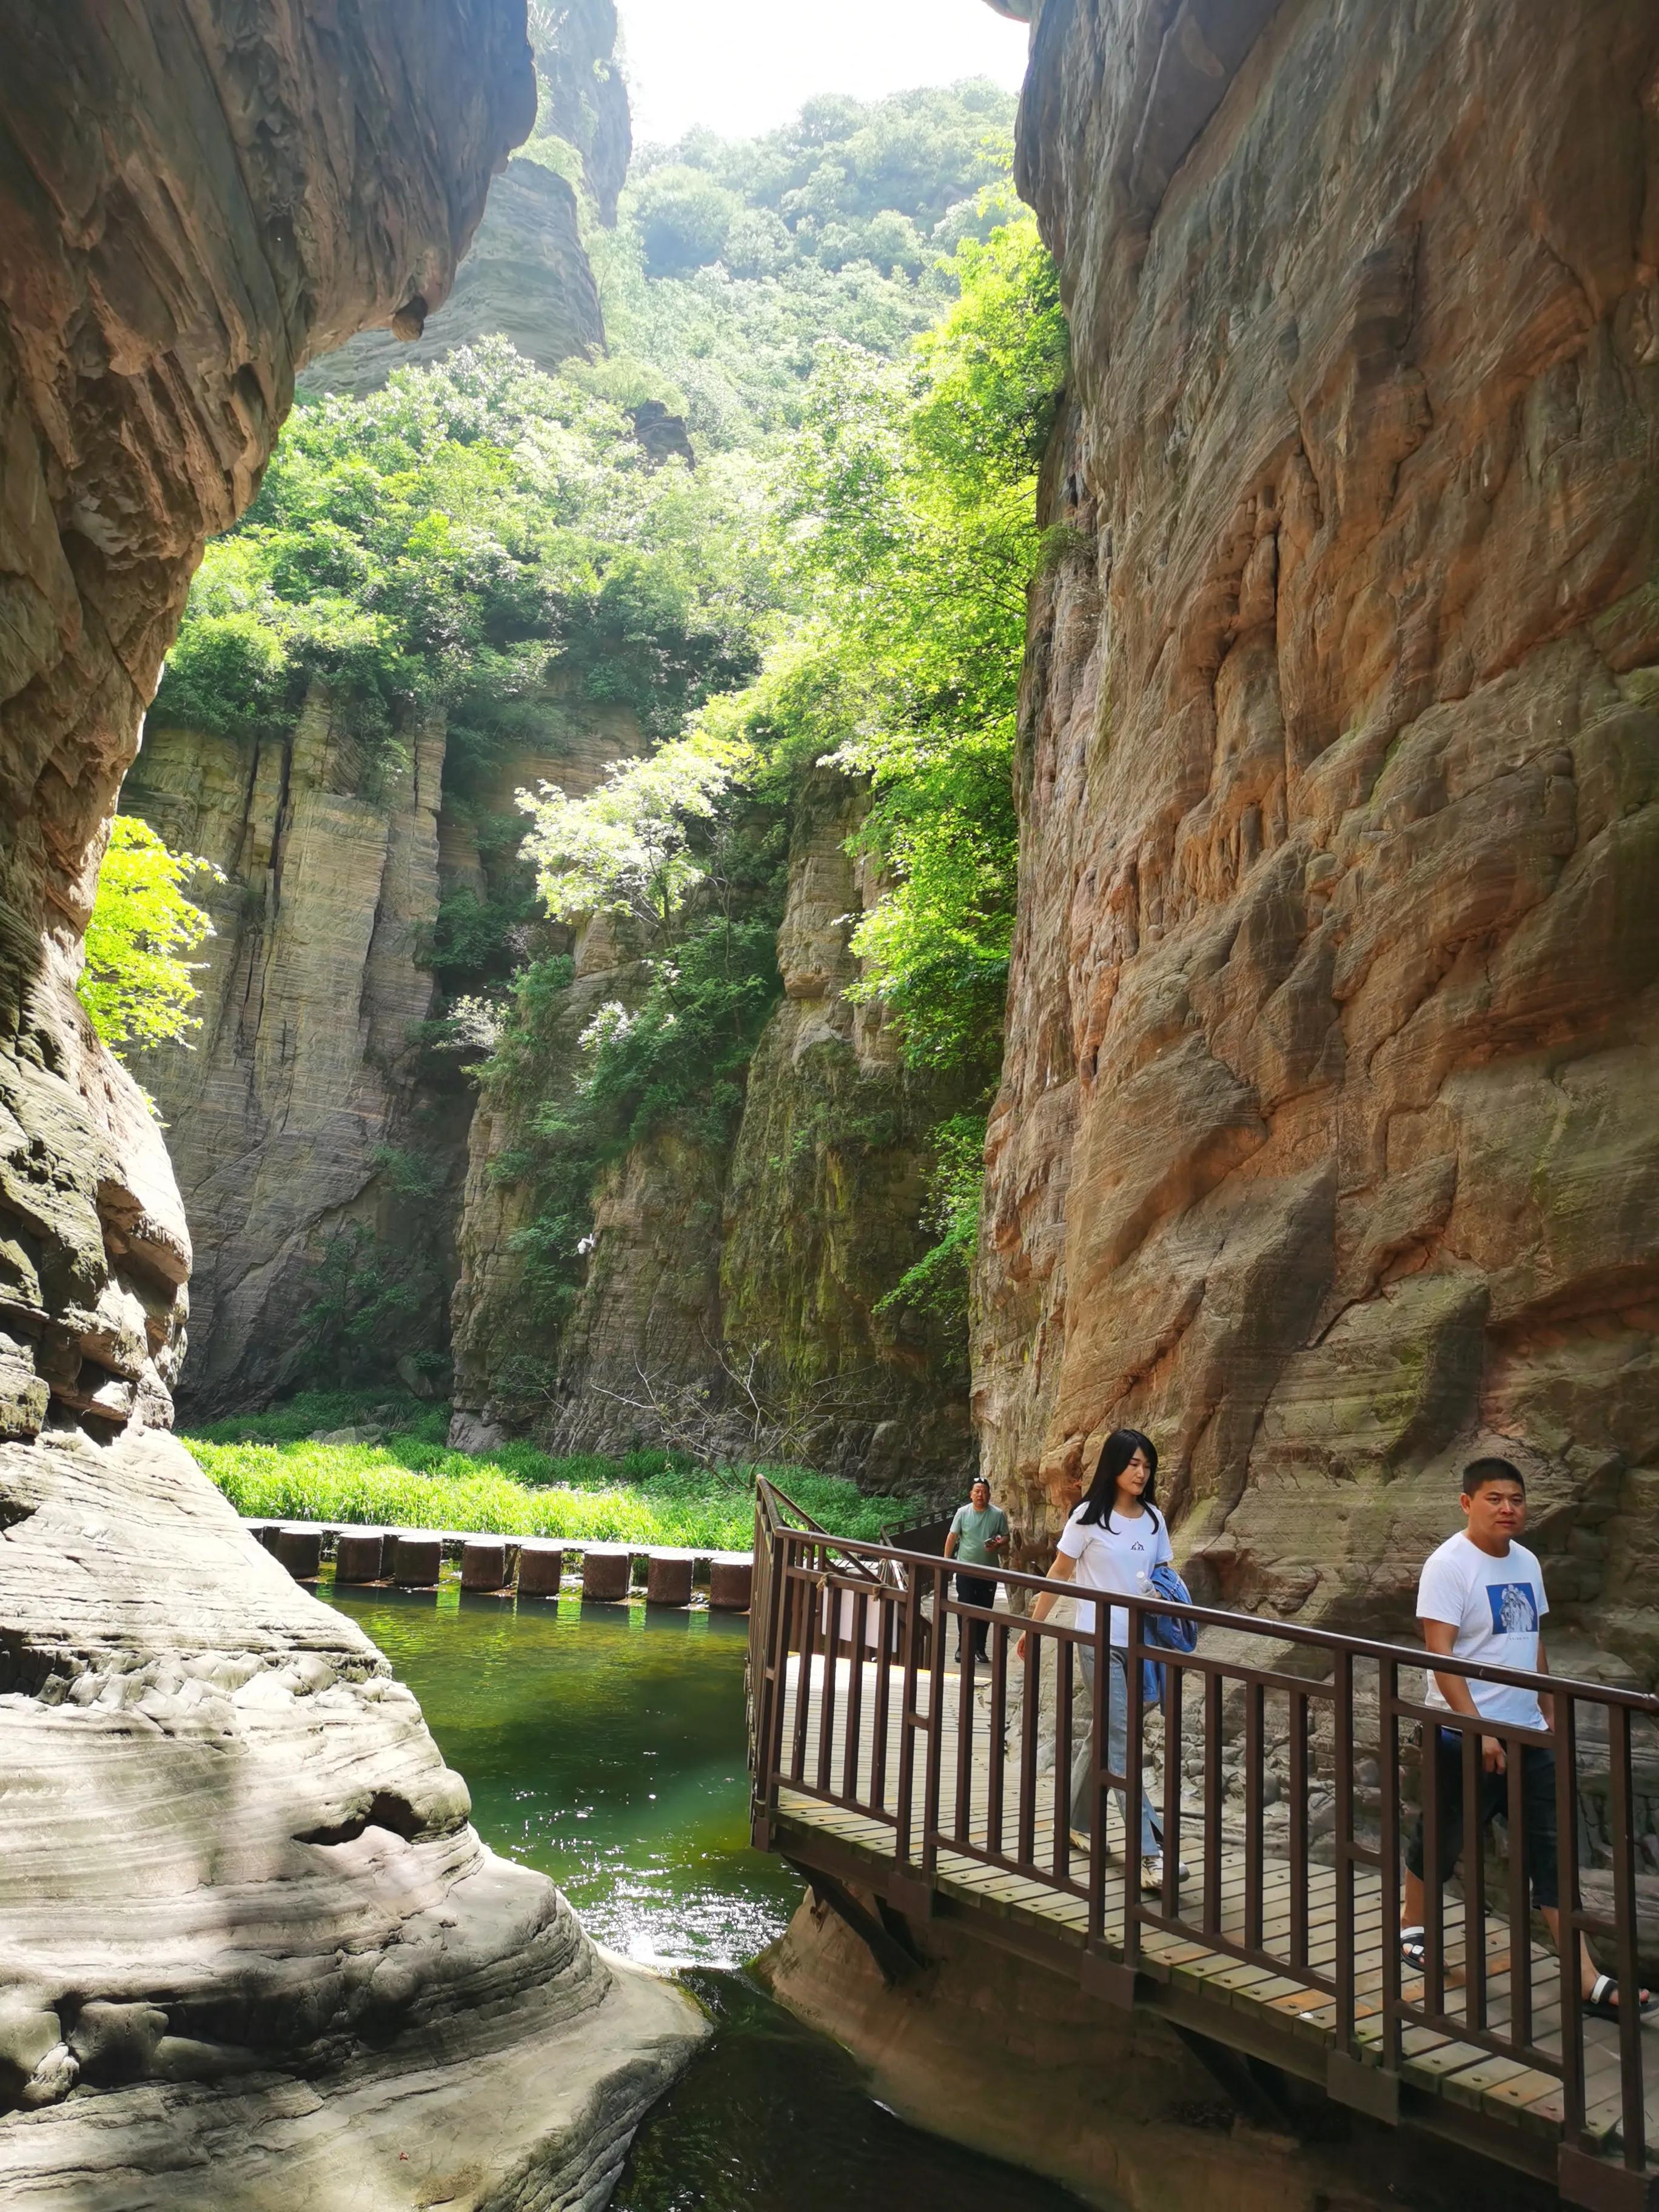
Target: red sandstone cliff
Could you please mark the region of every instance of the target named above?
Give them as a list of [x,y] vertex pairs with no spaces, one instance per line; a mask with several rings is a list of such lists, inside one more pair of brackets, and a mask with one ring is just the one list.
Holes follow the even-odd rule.
[[1047,485],[1060,557],[1036,591],[1020,753],[1021,908],[978,1279],[975,1403],[988,1463],[1034,1537],[1055,1523],[1082,1455],[1118,1421],[1152,1430],[1199,1571],[1231,1601],[1402,1626],[1420,1553],[1455,1520],[1455,1473],[1475,1437],[1496,1433],[1528,1469],[1553,1595],[1644,1674],[1659,1657],[1653,1610],[1659,1453],[1659,17],[1646,0],[1602,0],[1564,10],[1296,0],[1042,0],[1021,124],[1022,180],[1060,263],[1074,335],[1074,390]]

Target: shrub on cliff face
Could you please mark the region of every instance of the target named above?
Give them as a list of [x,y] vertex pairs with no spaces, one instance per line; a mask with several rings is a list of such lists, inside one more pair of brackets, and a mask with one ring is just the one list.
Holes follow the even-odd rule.
[[99,1036],[117,1052],[184,1040],[201,1022],[192,1010],[198,992],[193,977],[203,964],[187,959],[213,933],[210,916],[185,896],[184,886],[198,875],[223,881],[216,866],[188,853],[173,853],[150,826],[137,817],[118,816],[113,820],[85,939],[85,963],[77,991]]

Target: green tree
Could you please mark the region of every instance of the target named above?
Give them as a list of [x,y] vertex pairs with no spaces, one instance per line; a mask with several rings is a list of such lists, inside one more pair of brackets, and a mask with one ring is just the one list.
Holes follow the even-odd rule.
[[576,800],[544,782],[538,793],[520,793],[520,804],[533,820],[525,850],[536,866],[538,889],[551,919],[569,923],[601,912],[629,917],[647,932],[648,941],[664,938],[689,893],[706,878],[706,866],[690,849],[697,828],[710,823],[745,763],[743,748],[704,735],[665,746],[649,757],[613,763],[598,791]]
[[117,1052],[183,1040],[200,1023],[192,1011],[198,993],[193,977],[202,965],[185,957],[214,933],[209,915],[185,896],[184,886],[197,874],[223,882],[217,866],[187,853],[173,853],[149,825],[136,817],[114,817],[85,939],[85,963],[77,991],[99,1036]]

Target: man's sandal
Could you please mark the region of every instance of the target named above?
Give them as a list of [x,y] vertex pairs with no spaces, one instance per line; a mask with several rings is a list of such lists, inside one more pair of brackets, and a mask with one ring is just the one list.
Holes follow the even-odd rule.
[[1412,1971],[1419,1974],[1426,1972],[1426,1959],[1424,1929],[1401,1929],[1401,1956],[1403,1964]]
[[[1601,1972],[1597,1976],[1590,1991],[1583,2000],[1583,2010],[1586,2014],[1615,2022],[1620,2018],[1620,2008],[1618,1999],[1618,1984],[1614,1977]],[[1646,1990],[1640,1991],[1638,2010],[1639,2017],[1653,2014],[1659,2003]]]

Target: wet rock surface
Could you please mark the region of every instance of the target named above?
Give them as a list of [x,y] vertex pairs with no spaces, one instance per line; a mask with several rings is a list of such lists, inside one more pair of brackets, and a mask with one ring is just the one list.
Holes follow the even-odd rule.
[[495,169],[532,119],[522,12],[501,0],[244,11],[173,0],[118,14],[72,3],[0,8],[9,74],[0,100],[0,2195],[20,2206],[363,2202],[588,2205],[601,2200],[634,2122],[696,2032],[683,2001],[601,1960],[550,1884],[493,1859],[467,1826],[467,1796],[371,1645],[302,1595],[247,1536],[165,1429],[184,1340],[191,1249],[162,1139],[135,1085],[93,1038],[71,988],[105,827],[202,543],[251,497],[307,350],[446,293]]
[[1553,1601],[1582,1609],[1599,1645],[1646,1676],[1655,1665],[1651,1495],[1659,1460],[1659,29],[1648,7],[1609,0],[1549,22],[1476,1],[1424,14],[1375,4],[1199,11],[1150,0],[1045,0],[1021,122],[1022,177],[1061,264],[1074,334],[1074,386],[1044,486],[1058,558],[1037,588],[1018,771],[1024,823],[1020,911],[978,1281],[975,1407],[989,1468],[1040,1551],[1092,1445],[1122,1420],[1155,1434],[1202,1587],[1232,1601],[1403,1628],[1419,1560],[1455,1520],[1455,1469],[1483,1438],[1525,1467]]

